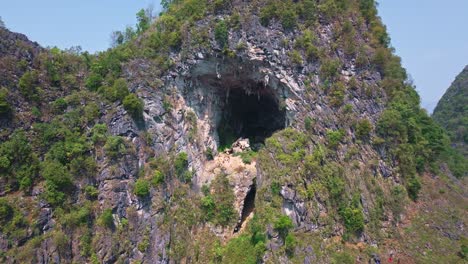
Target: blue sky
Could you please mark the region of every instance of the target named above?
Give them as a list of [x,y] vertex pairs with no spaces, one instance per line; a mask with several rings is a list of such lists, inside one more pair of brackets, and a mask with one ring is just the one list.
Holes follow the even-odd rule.
[[422,106],[431,111],[450,84],[468,63],[468,0],[379,0],[379,13],[387,27],[397,54],[402,58],[403,65],[412,77],[422,98]]
[[44,46],[57,46],[60,48],[66,48],[79,45],[85,50],[92,52],[105,50],[109,47],[111,31],[122,30],[128,25],[135,25],[136,21],[136,14],[141,8],[145,8],[152,4],[154,5],[155,9],[159,7],[160,0],[0,0],[0,15],[8,28],[13,31],[22,33],[28,36],[31,40],[36,41]]
[[[380,0],[379,13],[387,27],[397,54],[402,57],[403,63],[412,77],[422,98],[422,105],[430,111],[456,76],[468,62],[468,36],[466,28],[468,24],[468,0]],[[9,29],[26,34],[30,39],[38,42],[44,46],[56,46],[63,48],[80,45],[83,49],[92,52],[108,49],[110,41],[110,33],[115,30],[119,30],[136,23],[135,15],[138,10],[151,4],[158,8],[160,0],[81,0],[77,1],[55,0],[1,0],[0,5],[0,15]]]

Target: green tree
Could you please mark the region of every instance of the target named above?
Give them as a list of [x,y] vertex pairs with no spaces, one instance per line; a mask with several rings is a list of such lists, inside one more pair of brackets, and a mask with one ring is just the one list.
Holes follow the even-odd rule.
[[181,176],[188,170],[188,157],[187,153],[183,152],[180,152],[176,157],[174,162],[174,166],[176,174],[180,177]]
[[106,154],[112,158],[117,158],[118,156],[126,153],[126,149],[125,142],[123,138],[119,136],[110,136],[108,137],[107,138],[105,146],[104,144],[104,149],[106,152]]
[[334,130],[328,130],[327,133],[328,145],[329,143],[330,148],[334,148],[338,146],[338,144],[342,141],[345,132],[341,129],[333,131]]
[[223,20],[222,20],[218,22],[215,27],[215,38],[221,48],[225,48],[228,43],[228,27],[225,21]]
[[294,225],[291,219],[286,215],[280,215],[274,223],[274,229],[278,231],[280,235],[283,239],[287,236],[290,229],[294,227]]
[[363,139],[368,137],[372,129],[372,125],[370,121],[368,119],[365,119],[358,121],[355,127],[356,131],[356,136],[359,138]]
[[94,144],[105,142],[107,138],[107,128],[106,124],[97,124],[92,128],[91,133],[91,139]]
[[293,8],[291,4],[288,8],[282,12],[281,13],[281,23],[284,29],[287,30],[291,30],[295,28],[297,23],[297,16],[296,12]]
[[113,218],[112,211],[111,209],[105,209],[100,216],[98,220],[98,223],[103,226],[108,228],[112,228],[114,226],[114,222]]
[[144,9],[142,9],[136,14],[137,20],[137,33],[140,34],[148,29],[151,21]]
[[48,202],[55,206],[60,205],[65,201],[66,195],[70,189],[73,185],[71,176],[69,172],[66,167],[59,162],[54,160],[52,161],[47,160],[42,163],[41,170],[41,174],[46,180],[46,186],[45,197]]
[[157,170],[155,170],[153,174],[153,176],[151,180],[151,183],[153,186],[157,186],[163,183],[164,181],[165,176],[164,175],[161,171]]
[[351,233],[356,233],[361,232],[364,228],[364,218],[362,210],[360,207],[346,207],[340,211],[340,213],[343,218],[344,224],[347,231]]
[[89,74],[85,81],[85,85],[89,90],[93,91],[97,91],[99,87],[101,87],[103,82],[103,78],[100,74],[93,72]]
[[137,119],[142,117],[144,106],[143,101],[136,96],[135,94],[131,93],[125,97],[123,101],[123,105],[125,109],[133,118]]
[[143,179],[138,179],[135,183],[134,190],[134,194],[141,198],[147,197],[148,196],[150,192],[150,188],[149,183],[147,180]]
[[0,223],[1,225],[5,225],[13,216],[14,212],[12,207],[8,202],[6,198],[0,198]]
[[2,87],[0,90],[0,116],[6,116],[10,113],[11,109],[11,107],[7,97],[8,97],[8,91],[6,88]]
[[36,101],[39,99],[39,91],[40,89],[38,88],[39,82],[38,75],[37,71],[33,70],[34,71],[28,71],[23,74],[19,81],[19,89],[21,94],[26,98],[31,100]]

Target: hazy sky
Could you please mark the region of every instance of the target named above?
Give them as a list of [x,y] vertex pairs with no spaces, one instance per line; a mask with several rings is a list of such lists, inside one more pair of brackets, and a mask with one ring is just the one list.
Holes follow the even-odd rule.
[[387,27],[397,54],[402,58],[403,65],[412,77],[422,98],[422,105],[427,109],[432,111],[437,102],[454,79],[468,63],[468,0],[380,0],[379,13]]
[[128,25],[135,25],[136,21],[136,14],[141,8],[145,8],[152,4],[159,9],[160,0],[0,0],[0,15],[8,28],[13,31],[23,33],[30,39],[39,43],[44,46],[57,46],[60,48],[68,48],[72,46],[80,46],[85,50],[92,52],[105,50],[109,47],[111,31],[122,30]]
[[[380,0],[379,12],[388,28],[394,46],[398,55],[402,57],[404,65],[414,80],[422,99],[422,105],[430,111],[456,76],[468,62],[468,0]],[[0,0],[0,15],[8,28],[14,31],[26,34],[31,40],[39,42],[42,46],[56,46],[63,48],[79,45],[85,50],[92,52],[104,50],[109,47],[111,32],[136,23],[135,15],[138,10],[151,4],[158,8],[160,0],[81,0],[77,1],[55,0]]]

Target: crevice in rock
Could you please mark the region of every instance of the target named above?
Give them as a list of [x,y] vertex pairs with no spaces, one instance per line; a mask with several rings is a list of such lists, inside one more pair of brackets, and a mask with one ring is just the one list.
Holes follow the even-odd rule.
[[234,233],[237,233],[239,231],[246,220],[254,211],[255,207],[256,186],[254,182],[250,187],[250,188],[245,197],[243,206],[240,220],[238,222],[234,230]]

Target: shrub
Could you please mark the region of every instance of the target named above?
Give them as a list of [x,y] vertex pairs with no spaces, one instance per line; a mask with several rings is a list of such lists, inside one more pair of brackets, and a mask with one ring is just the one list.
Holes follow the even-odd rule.
[[54,110],[56,113],[60,113],[64,111],[67,107],[67,101],[63,98],[59,98],[52,103]]
[[14,212],[12,207],[11,206],[5,198],[0,198],[0,223],[1,225],[5,225],[13,216]]
[[92,73],[88,74],[90,75],[86,78],[85,82],[85,86],[91,91],[97,91],[99,87],[101,87],[103,82],[103,78],[100,74],[92,72]]
[[352,255],[347,252],[335,252],[332,256],[332,264],[354,264],[355,262],[355,260]]
[[332,89],[330,93],[330,101],[333,106],[337,107],[342,105],[345,97],[345,87],[343,83],[341,82],[337,82],[333,84]]
[[288,234],[285,239],[285,244],[286,254],[287,252],[288,256],[292,256],[294,254],[294,250],[297,244],[297,241],[294,235],[292,234]]
[[22,77],[20,78],[19,83],[19,89],[21,94],[26,98],[35,101],[39,99],[38,93],[39,89],[37,87],[39,84],[38,73],[35,71],[29,71],[25,73],[24,73]]
[[313,0],[303,0],[302,12],[301,17],[303,17],[306,21],[308,25],[312,25],[316,18],[316,2]]
[[281,215],[274,223],[274,229],[278,231],[281,237],[284,239],[287,235],[290,229],[294,227],[294,225],[292,221],[289,217],[285,215]]
[[21,130],[17,130],[11,135],[10,139],[0,144],[0,175],[8,179],[12,180],[13,187],[15,187],[15,183],[19,183],[20,189],[25,190],[29,189],[32,185],[33,180],[37,174],[39,167],[38,159],[32,151],[31,145],[27,137],[25,132]]
[[101,215],[98,220],[98,223],[103,226],[108,228],[112,228],[114,225],[114,221],[111,209],[105,209]]
[[404,209],[406,193],[404,187],[399,185],[398,185],[394,187],[393,187],[391,191],[390,201],[388,201],[388,204],[395,218],[398,220],[400,216]]
[[71,187],[73,186],[71,176],[69,172],[66,167],[57,161],[51,161],[47,160],[42,163],[42,175],[46,180],[46,186],[44,195],[47,201],[51,204],[56,206],[61,204],[66,200],[66,195]]
[[214,200],[210,193],[207,193],[201,200],[201,208],[204,213],[204,216],[205,220],[210,221],[214,218],[216,209],[216,205]]
[[374,19],[377,13],[376,5],[374,0],[360,0],[359,3],[359,7],[362,14],[367,21],[369,21],[372,19]]
[[124,140],[122,137],[118,136],[109,136],[106,141],[105,146],[104,144],[104,149],[106,152],[106,154],[112,158],[116,158],[121,155],[126,153],[126,149]]
[[141,198],[147,197],[149,195],[150,191],[149,184],[147,180],[143,179],[138,179],[135,183],[134,190],[134,194]]
[[143,113],[144,105],[142,100],[138,98],[135,94],[131,93],[124,98],[123,103],[124,109],[134,118],[141,118]]
[[128,87],[125,79],[121,78],[115,80],[113,85],[113,89],[115,94],[115,98],[119,100],[123,100],[129,93]]
[[251,151],[246,151],[234,154],[236,155],[234,156],[240,156],[243,162],[243,163],[247,164],[251,164],[251,163],[256,156],[257,156],[257,152],[250,150]]
[[80,206],[82,207],[72,209],[70,213],[66,214],[60,216],[60,220],[65,226],[74,227],[75,227],[86,224],[90,218],[91,214],[90,208],[86,206]]
[[137,34],[140,34],[148,29],[151,21],[150,17],[147,16],[147,14],[144,9],[141,9],[136,15],[138,23],[137,26]]
[[70,244],[70,239],[63,231],[59,230],[56,230],[52,232],[52,239],[53,243],[56,247],[58,251],[59,255],[63,255],[67,252],[68,252]]
[[149,240],[146,236],[137,246],[138,250],[141,252],[145,252],[149,246]]
[[122,78],[118,78],[120,79],[115,80],[113,85],[109,87],[110,86],[101,86],[98,90],[98,92],[102,94],[109,100],[113,102],[118,100],[122,101],[129,93],[126,81]]
[[334,173],[329,175],[328,176],[325,183],[331,197],[333,199],[336,201],[341,197],[345,190],[345,184],[344,180]]
[[287,30],[291,30],[295,28],[297,23],[297,16],[295,11],[291,5],[290,4],[289,8],[281,12],[281,23],[284,29]]
[[97,124],[92,128],[91,133],[91,139],[94,144],[99,143],[105,142],[107,138],[107,128],[106,124]]
[[356,233],[361,232],[364,228],[364,216],[361,208],[359,207],[347,207],[341,210],[340,209],[340,213],[343,218],[344,224],[347,231],[351,233]]
[[99,194],[99,192],[97,188],[91,185],[87,185],[89,186],[86,186],[84,190],[86,195],[88,198],[89,199],[93,199],[93,200],[97,198]]
[[205,151],[205,155],[207,159],[208,160],[213,160],[214,158],[213,150],[210,148],[209,148]]
[[67,189],[68,188],[72,185],[72,179],[70,174],[66,167],[59,162],[54,160],[52,161],[47,160],[42,163],[41,175],[47,180],[47,181],[53,183],[58,189],[63,190]]
[[151,184],[154,186],[160,185],[160,184],[164,182],[164,175],[161,171],[157,170],[155,170],[153,174],[153,176],[151,180]]
[[257,246],[253,245],[249,236],[243,234],[239,236],[234,238],[229,241],[225,247],[224,252],[221,263],[237,263],[254,264],[258,263],[259,259],[263,253],[265,249],[260,247],[263,245],[264,246],[263,242],[257,244],[259,249],[257,251]]
[[2,87],[0,90],[0,116],[6,116],[10,113],[11,109],[10,103],[8,101],[8,97],[7,99],[8,94],[8,90],[7,89]]
[[408,193],[409,197],[414,201],[416,201],[418,197],[419,192],[421,188],[421,184],[420,180],[418,176],[415,175],[409,179],[406,184],[406,186]]
[[194,175],[192,170],[186,170],[182,175],[180,178],[181,181],[185,183],[190,183],[192,181],[193,175]]
[[364,119],[357,122],[355,129],[356,129],[356,136],[361,139],[366,138],[368,137],[372,129],[372,125],[370,121],[368,119]]
[[320,77],[325,80],[332,80],[340,73],[338,72],[340,65],[340,61],[337,59],[328,59],[323,62],[320,68]]
[[289,56],[292,62],[297,65],[302,65],[303,62],[301,54],[298,51],[294,50],[293,51],[289,53]]
[[205,215],[205,219],[214,223],[222,226],[226,226],[233,223],[236,213],[233,204],[235,200],[234,193],[225,174],[220,174],[213,180],[212,185],[212,192],[207,192],[205,196],[202,199],[202,203],[201,207]]
[[312,128],[312,120],[308,115],[306,118],[305,116],[304,122],[304,126],[307,131],[310,131]]
[[215,27],[215,38],[221,48],[225,48],[228,42],[228,28],[226,23],[223,19],[222,21],[218,22]]
[[305,50],[306,56],[308,61],[314,61],[318,59],[320,55],[320,52],[318,48],[314,45],[308,45]]
[[323,14],[326,19],[330,20],[336,17],[339,11],[338,7],[335,0],[323,0],[325,1],[321,1],[320,5],[318,5],[318,10]]
[[265,7],[261,9],[260,14],[260,22],[263,26],[267,27],[269,24],[270,20],[276,16],[277,7],[274,2],[269,2]]
[[462,259],[467,260],[468,258],[468,246],[464,244],[463,245],[462,243],[461,248],[459,252],[459,255]]
[[335,131],[331,130],[328,130],[327,133],[327,138],[330,148],[334,148],[338,146],[338,145],[342,140],[344,136],[344,131],[341,129]]
[[176,173],[179,177],[184,175],[183,174],[188,170],[188,157],[187,153],[183,152],[180,152],[176,157],[174,162],[174,166]]

